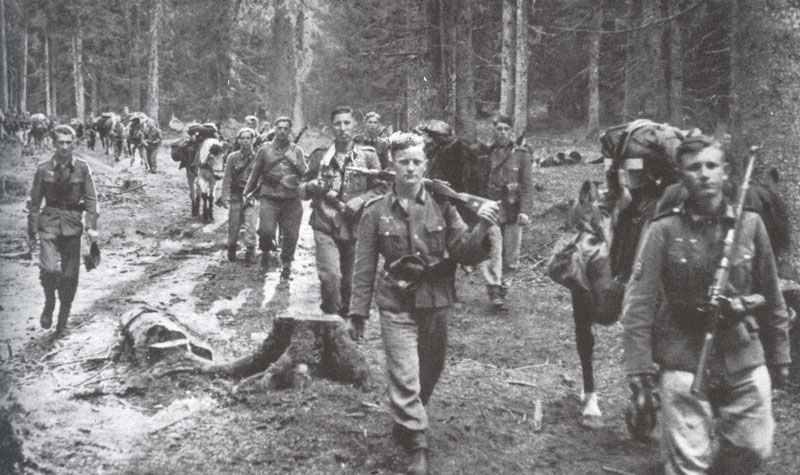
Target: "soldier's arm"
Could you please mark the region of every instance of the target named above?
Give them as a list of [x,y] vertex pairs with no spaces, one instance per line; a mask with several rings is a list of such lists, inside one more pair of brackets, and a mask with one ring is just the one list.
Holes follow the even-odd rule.
[[[367,190],[360,196],[365,202],[375,197],[385,194],[388,189],[388,185],[386,181],[376,176],[369,176],[367,179]],[[378,156],[374,149],[366,150],[365,162],[366,168],[373,170],[380,170],[382,169],[379,157]]]
[[92,172],[89,166],[85,165],[85,172],[86,176],[84,182],[83,198],[84,202],[85,222],[88,231],[97,232],[97,222],[99,214],[99,208],[96,195],[96,190]]
[[359,223],[355,251],[355,258],[353,270],[351,299],[349,309],[351,315],[358,315],[364,317],[369,317],[369,312],[373,295],[376,270],[378,263],[378,224],[379,216],[378,207],[373,204],[367,206],[363,216]]
[[[231,154],[226,162],[223,179],[222,185],[221,200],[224,202],[229,202],[232,177],[233,162],[237,155]],[[249,176],[248,181],[249,183]]]
[[525,214],[530,217],[531,213],[533,194],[532,171],[532,158],[530,153],[527,151],[521,152],[519,172],[519,188],[520,212]]
[[489,223],[482,219],[470,230],[454,205],[447,199],[442,206],[446,224],[446,244],[449,255],[455,261],[467,265],[474,265],[482,261],[488,256],[489,248],[488,233]]
[[35,173],[28,206],[28,234],[30,238],[37,234],[38,226],[38,219],[44,194],[44,190],[42,184],[42,173],[38,167]]
[[312,199],[321,197],[321,188],[318,182],[321,164],[321,160],[327,150],[319,148],[311,152],[308,160],[307,169],[305,175],[302,177],[303,181],[298,188],[301,199]]
[[306,161],[304,152],[301,147],[295,144],[295,150],[296,158],[295,165],[299,175],[302,177],[307,173],[308,169],[308,165]]
[[765,355],[768,365],[785,365],[791,362],[789,339],[789,321],[787,308],[780,289],[776,263],[765,225],[759,216],[753,216],[756,221],[754,234],[755,260],[753,267],[753,273],[754,291],[764,296],[767,305],[756,311],[756,315],[759,321],[760,334],[764,347]]
[[661,286],[665,240],[664,235],[664,222],[654,221],[645,230],[636,258],[633,273],[625,292],[622,311],[624,362],[624,368],[627,374],[632,375],[655,372],[652,351],[652,331],[657,309],[658,296]]
[[252,193],[255,189],[258,183],[262,173],[264,165],[264,159],[266,155],[266,149],[262,147],[257,153],[254,166],[248,178],[243,194],[246,196]]

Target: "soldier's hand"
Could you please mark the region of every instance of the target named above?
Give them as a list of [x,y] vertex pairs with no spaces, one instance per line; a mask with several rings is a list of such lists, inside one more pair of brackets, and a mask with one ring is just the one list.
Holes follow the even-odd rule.
[[364,338],[364,333],[366,317],[360,315],[352,314],[347,316],[348,324],[348,332],[353,341],[360,341]]
[[530,219],[528,215],[524,213],[519,213],[518,216],[517,220],[517,224],[521,226],[526,226],[530,224]]
[[484,201],[477,210],[477,214],[479,218],[492,224],[498,224],[499,216],[499,204],[494,201]]
[[98,239],[98,234],[97,230],[93,229],[88,229],[86,233],[88,238],[90,242],[94,242]]

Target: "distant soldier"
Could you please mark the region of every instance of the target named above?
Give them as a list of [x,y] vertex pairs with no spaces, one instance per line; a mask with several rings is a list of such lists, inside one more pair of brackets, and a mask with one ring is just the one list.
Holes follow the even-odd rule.
[[123,152],[125,139],[125,128],[122,121],[119,117],[115,117],[111,127],[110,137],[113,147],[114,158],[117,163],[120,159]]
[[492,253],[490,259],[483,263],[481,267],[485,279],[490,300],[497,307],[503,307],[510,282],[509,275],[514,273],[518,268],[523,226],[530,224],[530,209],[532,205],[532,155],[526,147],[515,144],[513,138],[513,122],[510,117],[501,115],[494,120],[494,142],[487,148],[488,156],[482,161],[482,190],[480,195],[501,203],[499,224],[502,236],[499,241],[493,241],[493,248],[503,251]]
[[143,140],[146,154],[146,158],[149,168],[150,173],[157,173],[157,153],[162,140],[160,129],[156,126],[154,121],[150,119],[145,122],[143,134]]
[[245,263],[249,265],[255,263],[256,228],[258,219],[258,206],[254,198],[244,199],[244,192],[248,179],[252,173],[257,158],[252,146],[256,136],[255,130],[248,127],[238,130],[236,140],[240,148],[229,155],[226,163],[223,181],[221,200],[229,207],[229,226],[227,256],[229,261],[235,261],[238,244],[239,231],[243,223],[245,227],[245,234],[244,239],[246,248]]
[[314,232],[316,251],[316,265],[321,285],[322,311],[326,313],[338,313],[346,317],[350,298],[357,223],[361,209],[366,201],[382,193],[382,181],[347,171],[348,166],[380,170],[380,163],[374,148],[353,143],[353,133],[356,124],[352,108],[340,105],[331,112],[331,121],[335,136],[333,145],[326,150],[315,150],[311,156],[306,180],[300,187],[302,197],[312,200],[310,224]]
[[381,125],[381,116],[376,112],[372,111],[365,114],[364,133],[360,138],[359,142],[371,146],[375,149],[381,163],[381,167],[385,169],[390,166],[389,159],[388,141],[384,133],[385,129]]
[[81,250],[81,236],[85,225],[88,238],[93,242],[97,239],[97,223],[98,213],[94,181],[89,165],[85,161],[72,157],[76,139],[74,130],[65,124],[54,128],[53,134],[56,150],[52,159],[40,164],[35,173],[31,194],[28,222],[28,231],[31,242],[35,242],[37,234],[40,240],[40,279],[45,295],[45,304],[40,319],[41,326],[46,329],[51,326],[57,290],[60,304],[56,329],[56,334],[62,333],[66,326],[78,284]]
[[292,122],[289,117],[284,116],[276,119],[274,124],[275,134],[274,140],[263,145],[258,151],[255,164],[243,194],[247,196],[257,191],[260,198],[259,245],[262,252],[261,266],[264,271],[268,270],[270,255],[273,247],[276,230],[280,227],[281,242],[280,246],[281,250],[280,256],[282,267],[281,278],[288,279],[291,275],[291,267],[299,235],[303,211],[299,188],[300,182],[308,169],[302,149],[290,139]]

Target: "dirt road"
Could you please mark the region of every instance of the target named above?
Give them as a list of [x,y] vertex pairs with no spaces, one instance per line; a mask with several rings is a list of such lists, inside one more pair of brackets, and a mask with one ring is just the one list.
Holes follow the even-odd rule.
[[[116,341],[118,316],[143,302],[173,315],[212,346],[215,360],[226,361],[252,351],[263,340],[276,315],[317,312],[318,292],[310,230],[304,223],[292,282],[281,284],[275,271],[260,275],[257,268],[226,262],[222,248],[227,225],[222,208],[208,226],[191,218],[184,176],[163,151],[158,175],[145,175],[140,167],[81,149],[78,154],[92,165],[101,195],[102,266],[88,274],[84,269],[67,334],[55,341],[37,325],[42,300],[36,261],[2,258],[0,267],[0,407],[12,422],[27,473],[394,473],[403,470],[404,455],[392,444],[389,419],[384,410],[383,358],[376,319],[369,321],[363,348],[373,373],[372,385],[363,390],[315,378],[302,388],[278,391],[255,384],[234,392],[234,382],[188,374],[159,377],[151,366],[109,362],[105,357]],[[621,349],[618,326],[597,328],[596,368],[606,426],[592,431],[578,426],[580,379],[568,294],[542,275],[542,265],[565,214],[564,201],[572,196],[583,177],[600,175],[595,166],[537,169],[537,214],[524,242],[524,269],[518,274],[510,294],[509,312],[491,313],[479,273],[459,274],[460,304],[451,317],[448,366],[430,404],[433,470],[437,473],[524,473],[561,474],[650,473],[657,457],[656,447],[630,441],[622,419],[627,393],[620,367]],[[800,473],[800,448],[797,441],[799,397],[796,385],[791,392],[780,394],[775,406],[779,429],[775,456],[764,473]],[[0,201],[0,254],[24,250],[24,193]],[[1,172],[28,186],[35,163],[5,148]],[[543,429],[534,431],[534,401],[542,401]]]

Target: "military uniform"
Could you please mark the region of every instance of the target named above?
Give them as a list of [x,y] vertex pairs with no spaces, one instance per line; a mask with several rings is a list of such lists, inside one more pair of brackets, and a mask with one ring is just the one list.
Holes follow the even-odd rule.
[[244,241],[246,248],[246,262],[253,263],[257,234],[258,208],[255,203],[245,203],[244,192],[248,180],[255,166],[256,156],[252,149],[248,151],[241,149],[230,154],[227,159],[223,180],[221,200],[227,202],[229,207],[228,249],[229,257],[235,257],[239,233],[243,223],[245,227]]
[[258,150],[254,167],[249,177],[245,190],[245,196],[259,187],[258,195],[260,199],[259,239],[263,260],[265,264],[273,245],[273,239],[279,225],[281,232],[281,253],[280,257],[285,273],[291,268],[299,234],[303,211],[298,184],[308,169],[302,149],[291,141],[281,144],[275,140],[264,145]]
[[[386,354],[391,414],[396,424],[406,436],[411,449],[428,447],[425,432],[429,424],[425,408],[445,363],[447,340],[447,311],[455,299],[454,290],[455,263],[474,264],[484,257],[488,248],[482,229],[478,225],[470,231],[453,204],[446,200],[440,200],[422,188],[417,198],[404,203],[392,191],[370,202],[366,207],[358,232],[350,314],[368,317],[373,293],[380,316],[382,338]],[[401,269],[396,271],[395,263],[410,256],[426,264],[418,279],[411,278],[405,285]],[[383,270],[377,269],[381,256],[384,263]]]
[[[380,164],[374,148],[355,144],[347,153],[337,153],[334,144],[327,150],[313,153],[305,183],[300,186],[302,197],[312,200],[310,222],[314,235],[316,250],[316,264],[321,285],[322,309],[324,313],[339,313],[346,316],[350,296],[358,211],[365,202],[383,192],[379,181],[363,175],[346,171],[349,166],[379,170]],[[319,185],[314,187],[308,186],[312,179]],[[337,197],[330,197],[331,190]]]
[[530,209],[532,204],[532,159],[529,149],[510,143],[506,146],[492,145],[487,150],[488,155],[483,159],[482,186],[482,196],[500,202],[499,232],[492,232],[493,239],[492,252],[489,259],[482,264],[481,268],[486,282],[490,297],[494,299],[498,295],[502,299],[507,291],[507,284],[503,274],[514,271],[518,268],[522,233],[522,228],[517,221],[520,214],[531,215]]
[[711,434],[714,414],[720,415],[717,427],[724,446],[729,447],[727,457],[742,463],[767,457],[771,451],[774,428],[771,406],[771,381],[765,365],[784,365],[790,362],[787,309],[780,291],[775,262],[764,224],[756,213],[744,211],[731,263],[729,296],[761,294],[767,304],[722,327],[715,340],[709,361],[708,400],[696,398],[690,391],[703,342],[707,316],[696,310],[704,301],[721,256],[721,240],[734,212],[728,204],[721,214],[712,218],[695,216],[682,204],[653,219],[645,231],[625,296],[623,310],[625,371],[630,375],[653,374],[657,364],[661,372],[660,389],[662,409],[662,444],[666,473],[705,473],[711,465]]
[[389,145],[387,139],[381,136],[373,136],[368,133],[358,139],[357,140],[362,144],[374,148],[378,157],[382,169],[387,169],[391,164],[389,153]]
[[113,123],[112,128],[110,132],[110,136],[111,142],[112,140],[115,161],[119,161],[123,151],[123,147],[125,138],[125,129],[121,120],[118,120]]
[[143,138],[146,152],[146,157],[150,172],[154,174],[157,170],[157,154],[162,138],[160,129],[153,124],[150,124],[145,127]]
[[65,328],[78,283],[80,266],[81,236],[85,226],[89,230],[96,230],[98,211],[94,182],[90,168],[85,161],[74,158],[62,163],[54,157],[38,166],[34,177],[29,208],[29,235],[34,236],[38,233],[40,244],[40,280],[46,297],[45,310],[49,312],[49,318],[43,312],[42,325],[45,329],[50,326],[56,289],[60,303],[57,327],[59,332]]

